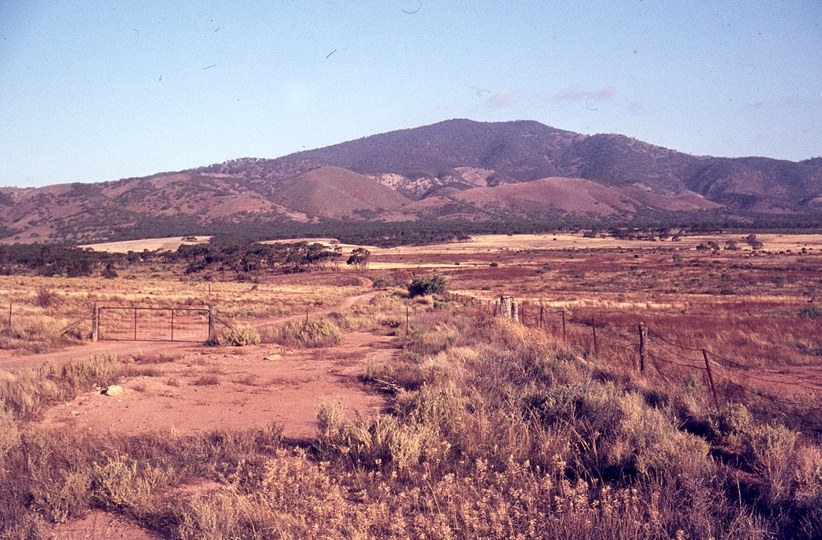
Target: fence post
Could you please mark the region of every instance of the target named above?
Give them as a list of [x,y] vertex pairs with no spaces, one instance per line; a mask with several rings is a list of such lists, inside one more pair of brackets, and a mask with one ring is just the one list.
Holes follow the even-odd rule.
[[566,318],[564,308],[561,312],[562,328],[563,342],[567,347],[567,343],[566,322]]
[[518,323],[520,322],[519,305],[515,302],[511,301],[511,320]]
[[93,305],[92,316],[92,342],[97,342],[99,338],[99,310],[98,303],[94,301]]
[[544,305],[540,305],[539,316],[539,328],[542,329],[544,328]]
[[513,314],[514,316],[515,305],[511,296],[504,296],[500,297],[499,304],[500,313],[501,317],[510,320],[514,319]]
[[214,304],[208,304],[208,341],[213,343],[216,338],[215,317]]
[[645,368],[645,364],[647,352],[648,332],[647,326],[641,322],[638,326],[640,343],[639,341],[639,366],[640,372],[644,372]]
[[174,339],[174,310],[172,307],[171,312],[171,340],[173,343]]
[[718,400],[714,383],[712,375],[712,372],[707,352],[705,349],[702,349],[703,356],[705,361],[707,373],[713,396],[715,405],[718,409]]
[[596,330],[596,326],[595,321],[592,317],[591,322],[592,329],[593,335],[593,341],[595,356],[598,356],[598,348]]
[[9,303],[9,310],[8,323],[8,327],[11,328],[12,326],[12,312],[13,304],[11,300]]
[[407,337],[410,333],[409,328],[409,313],[410,309],[408,305],[406,303],[406,319],[405,323],[406,335]]
[[137,324],[138,312],[137,308],[134,308],[134,331],[133,340],[137,342]]

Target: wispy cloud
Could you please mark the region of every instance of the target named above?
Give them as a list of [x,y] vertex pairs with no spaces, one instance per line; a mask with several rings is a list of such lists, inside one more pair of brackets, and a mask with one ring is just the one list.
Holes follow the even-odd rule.
[[488,99],[486,103],[489,107],[496,108],[502,108],[510,106],[514,104],[516,100],[512,94],[506,90],[501,90],[491,95]]
[[599,90],[592,91],[575,89],[565,89],[555,94],[554,98],[559,101],[566,101],[568,102],[595,99],[603,100],[608,99],[613,99],[615,95],[615,90],[610,87],[606,87]]

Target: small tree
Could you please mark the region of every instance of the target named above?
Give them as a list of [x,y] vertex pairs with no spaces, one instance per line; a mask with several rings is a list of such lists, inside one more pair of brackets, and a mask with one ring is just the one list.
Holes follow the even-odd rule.
[[346,263],[348,265],[353,266],[359,270],[367,270],[370,257],[371,254],[369,250],[361,247],[354,249],[351,254]]

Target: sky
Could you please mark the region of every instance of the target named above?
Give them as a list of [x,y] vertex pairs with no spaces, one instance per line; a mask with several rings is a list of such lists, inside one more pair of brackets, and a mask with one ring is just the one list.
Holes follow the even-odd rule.
[[99,182],[192,168],[244,157],[272,158],[394,130],[412,128],[454,118],[488,121],[534,120],[553,127],[586,134],[617,133],[690,154],[733,157],[756,155],[798,161],[822,155],[822,1],[818,0],[495,0],[316,0],[210,1],[3,0],[0,4],[0,186],[32,187],[69,182]]

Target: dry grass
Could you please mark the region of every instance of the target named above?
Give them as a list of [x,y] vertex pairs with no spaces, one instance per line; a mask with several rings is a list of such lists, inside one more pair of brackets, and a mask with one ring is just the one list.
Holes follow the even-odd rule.
[[[284,446],[275,431],[213,433],[184,438],[168,434],[100,439],[88,434],[5,430],[0,486],[7,495],[0,506],[0,526],[8,538],[43,535],[48,523],[67,521],[93,507],[115,513],[174,538],[410,537],[447,538],[810,538],[822,532],[821,484],[822,448],[783,425],[760,424],[742,405],[714,412],[682,388],[658,386],[593,359],[587,361],[543,332],[495,319],[483,320],[433,306],[424,319],[418,316],[410,336],[395,338],[405,352],[394,363],[369,365],[367,378],[388,394],[393,412],[373,419],[345,420],[343,402],[323,401],[318,412],[318,438],[311,446]],[[96,383],[110,377],[98,360],[69,368],[59,376],[76,385]],[[215,384],[217,375],[193,384]],[[5,425],[18,426],[6,416]]]
[[[643,320],[653,331],[649,349],[658,360],[700,361],[702,348],[746,366],[767,368],[806,363],[820,347],[817,319],[799,316],[811,287],[818,285],[818,260],[809,256],[787,274],[781,287],[774,280],[796,257],[768,260],[698,257],[699,266],[688,266],[689,251],[678,268],[669,253],[518,253],[522,267],[509,268],[513,255],[496,268],[461,265],[447,276],[455,290],[486,299],[521,288],[523,298],[549,298],[568,310],[566,344],[556,317],[540,329],[490,318],[488,309],[429,299],[411,302],[397,290],[380,292],[372,303],[328,318],[338,327],[391,334],[398,353],[393,361],[368,361],[361,380],[386,396],[389,411],[372,419],[346,417],[344,403],[329,398],[318,407],[318,434],[314,441],[283,441],[276,429],[181,436],[166,433],[137,437],[99,437],[89,433],[35,431],[24,421],[53,402],[70,399],[81,388],[112,383],[127,370],[113,358],[99,358],[58,369],[53,365],[3,378],[0,388],[0,538],[45,537],[48,524],[72,519],[94,508],[106,510],[172,538],[628,538],[817,538],[822,536],[822,454],[818,402],[719,385],[723,402],[716,409],[700,371],[659,365],[643,374],[636,371],[636,325]],[[153,369],[165,359],[138,356],[128,368]],[[758,291],[757,295],[702,293],[723,287]],[[689,292],[651,293],[644,284],[670,289],[673,283]],[[52,288],[63,294],[62,308],[77,302],[54,282]],[[297,340],[303,320],[282,335]],[[34,308],[38,282],[22,304]],[[591,317],[596,320],[598,355],[592,344]],[[218,373],[190,384],[219,384]],[[232,381],[248,387],[259,384],[255,377]]]
[[267,343],[276,343],[294,348],[318,348],[334,346],[340,343],[342,338],[339,327],[330,319],[318,318],[309,318],[305,320],[296,320],[288,322],[264,332],[263,341]]

